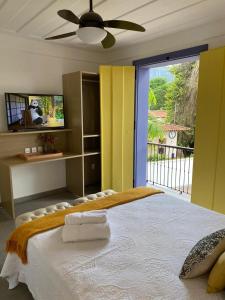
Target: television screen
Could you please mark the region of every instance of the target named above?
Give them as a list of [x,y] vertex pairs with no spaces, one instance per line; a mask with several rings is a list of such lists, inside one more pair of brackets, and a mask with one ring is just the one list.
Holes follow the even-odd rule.
[[64,104],[62,95],[43,95],[33,94],[11,93],[5,93],[8,128],[10,130],[38,129],[45,129],[64,128]]

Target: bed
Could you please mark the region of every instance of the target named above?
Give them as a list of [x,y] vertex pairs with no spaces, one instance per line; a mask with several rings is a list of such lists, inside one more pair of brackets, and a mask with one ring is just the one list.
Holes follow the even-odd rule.
[[165,194],[159,194],[112,208],[107,211],[112,232],[110,241],[97,241],[74,243],[63,243],[61,237],[61,227],[36,235],[29,240],[28,247],[28,265],[22,265],[15,254],[8,254],[0,276],[8,278],[10,288],[15,287],[20,282],[26,283],[35,300],[78,300],[148,300],[155,299],[160,300],[189,299],[194,300],[225,299],[225,292],[211,295],[206,293],[207,283],[207,275],[195,279],[179,280],[179,273],[182,265],[188,253],[198,240],[208,234],[225,227],[225,216],[172,197]]

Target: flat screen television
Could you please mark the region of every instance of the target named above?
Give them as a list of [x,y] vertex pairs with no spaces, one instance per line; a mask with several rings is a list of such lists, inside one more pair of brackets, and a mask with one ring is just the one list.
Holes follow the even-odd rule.
[[5,93],[6,107],[7,116],[8,130],[18,131],[21,130],[26,130],[55,129],[64,128],[64,106],[63,95],[26,94],[20,93]]

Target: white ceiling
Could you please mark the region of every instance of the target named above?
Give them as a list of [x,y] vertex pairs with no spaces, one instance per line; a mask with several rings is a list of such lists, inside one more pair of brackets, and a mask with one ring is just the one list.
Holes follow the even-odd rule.
[[[115,48],[122,47],[157,38],[172,33],[191,28],[225,18],[225,0],[94,0],[94,10],[101,15],[104,20],[115,19],[121,19],[135,22],[143,25],[146,29],[145,33],[111,29],[109,31],[114,34],[117,40]],[[77,26],[64,20],[57,15],[57,11],[61,9],[69,9],[79,16],[88,10],[89,0],[0,0],[0,30],[29,38],[43,39],[48,36],[60,34],[72,31],[77,28]],[[58,43],[76,47],[90,47],[97,50],[102,47],[99,45],[89,46],[85,45],[76,37],[72,37],[61,40],[57,40]],[[54,41],[48,41],[48,43],[57,43]]]

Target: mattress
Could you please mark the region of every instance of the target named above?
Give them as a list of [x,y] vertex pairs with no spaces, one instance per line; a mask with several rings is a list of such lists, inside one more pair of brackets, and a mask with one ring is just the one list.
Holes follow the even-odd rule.
[[10,288],[15,287],[20,282],[26,283],[35,300],[63,299],[68,300],[76,299],[87,300],[164,300],[189,299],[194,300],[225,299],[225,293],[206,294],[207,282],[207,275],[195,279],[179,280],[179,273],[186,256],[197,241],[206,235],[225,227],[225,216],[164,194],[152,196],[123,205],[112,208],[108,211],[109,222],[111,227],[111,239],[107,241],[96,241],[73,243],[63,243],[61,237],[62,227],[36,235],[29,240],[28,247],[28,265],[22,265],[15,254],[8,254],[0,276],[8,278]]

